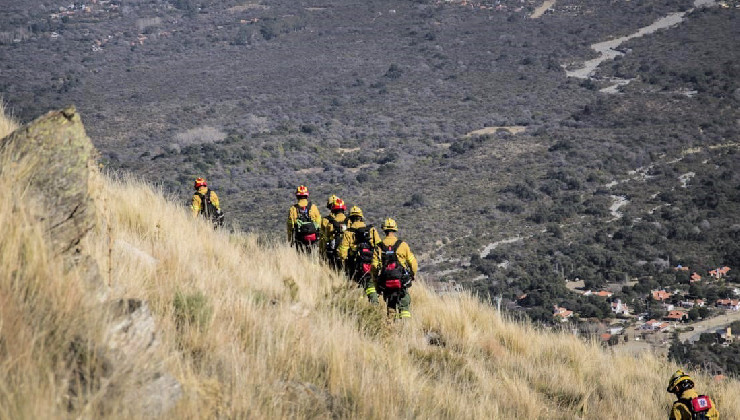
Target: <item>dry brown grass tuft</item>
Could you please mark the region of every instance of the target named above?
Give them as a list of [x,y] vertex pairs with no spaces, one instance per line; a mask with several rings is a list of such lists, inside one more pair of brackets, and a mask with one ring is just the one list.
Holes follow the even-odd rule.
[[[384,308],[370,306],[360,291],[310,257],[300,256],[284,244],[253,235],[212,230],[206,223],[191,218],[186,210],[145,183],[126,177],[115,179],[100,176],[94,184],[103,216],[100,227],[87,241],[109,285],[108,299],[136,297],[148,301],[157,319],[168,370],[182,382],[186,395],[167,417],[189,419],[216,418],[496,418],[558,419],[618,417],[628,408],[630,418],[664,418],[671,401],[664,384],[676,366],[647,354],[638,358],[615,354],[568,334],[537,331],[531,326],[508,320],[472,296],[439,297],[420,282],[411,289],[414,317],[406,324],[386,322]],[[22,199],[17,207],[0,206],[0,262],[0,418],[126,418],[126,405],[113,403],[101,414],[95,401],[68,409],[69,382],[75,372],[65,361],[70,345],[81,337],[93,340],[99,337],[104,317],[71,272],[64,275],[57,262],[44,253],[43,226],[24,216]],[[697,372],[697,386],[714,397],[725,418],[740,418],[740,384],[732,379],[717,384]]]
[[8,115],[4,102],[0,96],[0,139],[5,137],[14,131],[18,128],[18,124],[13,118]]

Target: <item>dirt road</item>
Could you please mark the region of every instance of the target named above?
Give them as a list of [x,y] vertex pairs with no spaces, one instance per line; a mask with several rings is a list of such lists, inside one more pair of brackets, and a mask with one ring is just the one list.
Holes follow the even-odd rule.
[[555,0],[545,0],[542,5],[538,6],[533,12],[530,16],[530,18],[535,19],[540,18],[549,8],[553,6],[556,2]]
[[[623,53],[617,49],[621,44],[633,38],[640,37],[651,34],[659,30],[671,27],[679,24],[684,21],[686,15],[695,9],[691,9],[685,12],[679,12],[671,13],[642,28],[630,35],[597,43],[591,45],[592,49],[599,53],[599,57],[585,61],[583,68],[571,70],[566,70],[566,76],[584,79],[592,77],[601,63],[608,60],[612,60]],[[694,0],[694,7],[710,7],[716,4],[716,0]]]
[[687,340],[694,341],[698,340],[701,333],[711,333],[720,328],[728,325],[736,321],[740,321],[740,311],[729,311],[724,315],[712,318],[692,324],[695,330],[682,333],[679,334],[679,338],[682,342]]

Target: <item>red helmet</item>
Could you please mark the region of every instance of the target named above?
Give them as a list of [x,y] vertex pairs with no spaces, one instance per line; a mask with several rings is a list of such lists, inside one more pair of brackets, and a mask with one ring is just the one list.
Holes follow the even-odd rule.
[[301,185],[297,187],[295,194],[298,197],[302,196],[304,197],[308,197],[309,194],[307,186]]
[[337,198],[334,202],[331,209],[333,211],[340,211],[338,210],[344,211],[346,210],[346,206],[344,202],[341,198]]
[[203,178],[196,178],[194,185],[194,189],[198,189],[203,186],[207,186],[207,183],[205,179]]

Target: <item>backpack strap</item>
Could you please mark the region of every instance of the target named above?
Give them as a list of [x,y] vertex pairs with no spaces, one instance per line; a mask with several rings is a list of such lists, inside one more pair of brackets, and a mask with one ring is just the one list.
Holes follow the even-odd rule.
[[198,191],[196,191],[195,195],[198,195],[201,200],[201,206],[199,212],[200,213],[205,213],[207,210],[207,206],[211,204],[210,195],[212,190],[208,189],[207,189],[206,193],[202,194]]
[[309,201],[305,207],[300,207],[298,203],[294,204],[294,206],[296,210],[296,221],[293,223],[297,225],[301,218],[302,214],[306,214],[304,215],[310,220],[311,220],[310,216],[310,212],[312,204],[313,203]]
[[333,214],[331,214],[326,217],[326,218],[332,225],[334,227],[335,231],[341,229],[341,223],[336,220]]
[[679,399],[673,404],[680,403],[686,406],[689,411],[694,419],[699,418],[706,418],[706,414],[711,407],[711,405],[703,409],[697,411],[694,407],[694,401],[699,399],[703,399],[708,400],[708,397],[704,395],[699,395],[695,398],[685,399]]
[[399,239],[398,239],[394,245],[392,246],[391,247],[396,254],[397,252],[397,251],[401,244],[403,244],[403,241]]
[[378,245],[382,251],[382,255],[386,254],[387,252],[392,251],[399,263],[400,264],[401,263],[397,253],[398,249],[403,242],[402,240],[397,240],[394,244],[389,246],[382,242],[381,241]]

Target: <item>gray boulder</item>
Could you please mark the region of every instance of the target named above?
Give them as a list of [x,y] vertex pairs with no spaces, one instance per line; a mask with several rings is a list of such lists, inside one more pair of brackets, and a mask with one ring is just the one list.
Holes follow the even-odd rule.
[[81,241],[97,224],[95,204],[90,194],[90,173],[95,164],[93,157],[95,149],[86,134],[79,115],[72,105],[60,111],[52,111],[15,131],[0,141],[0,155],[11,157],[5,164],[28,169],[26,185],[18,185],[13,190],[25,195],[24,201],[33,204],[32,211],[35,217],[45,221],[50,239],[49,248],[55,256],[62,255],[66,270],[75,267],[92,283],[100,285],[98,265],[81,249]]
[[[72,105],[60,111],[52,111],[15,131],[0,141],[0,165],[9,165],[20,181],[13,188],[26,207],[22,208],[44,224],[49,241],[48,246],[51,254],[62,259],[66,271],[75,270],[87,281],[90,300],[98,300],[107,294],[107,286],[100,274],[97,262],[84,248],[84,238],[97,228],[99,217],[93,190],[96,150],[87,136],[79,114]],[[106,322],[101,335],[91,330],[89,336],[74,338],[66,351],[68,364],[71,374],[68,380],[68,401],[71,410],[85,406],[92,399],[99,399],[99,413],[138,418],[153,418],[162,416],[177,403],[182,394],[181,384],[165,370],[155,320],[145,301],[132,299],[125,299],[107,304],[101,303],[98,313]],[[112,407],[107,401],[116,401]]]

